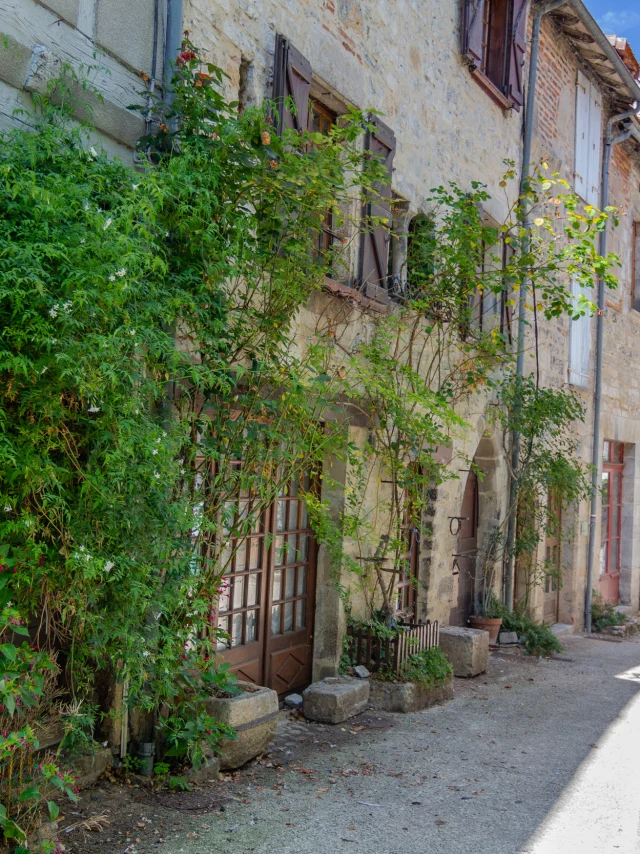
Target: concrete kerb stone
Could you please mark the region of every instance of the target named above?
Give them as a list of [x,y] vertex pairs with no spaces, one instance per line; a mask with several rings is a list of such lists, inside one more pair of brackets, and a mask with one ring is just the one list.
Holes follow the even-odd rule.
[[303,692],[303,714],[310,720],[333,724],[338,724],[364,711],[368,704],[370,692],[370,680],[346,677],[328,677],[321,681],[314,683]]
[[440,628],[439,638],[442,651],[453,667],[454,675],[458,677],[474,677],[486,671],[488,665],[489,647],[489,632],[482,630],[451,626],[445,626]]
[[369,705],[374,708],[386,711],[403,713],[416,712],[447,701],[453,698],[453,678],[450,674],[441,684],[428,688],[414,682],[395,683],[372,679]]
[[207,711],[220,722],[230,724],[236,731],[236,739],[224,739],[220,745],[220,770],[236,769],[263,752],[272,740],[276,732],[279,703],[277,692],[265,687],[259,687],[247,682],[237,682],[238,687],[243,691],[240,695],[228,697],[209,697],[206,703]]

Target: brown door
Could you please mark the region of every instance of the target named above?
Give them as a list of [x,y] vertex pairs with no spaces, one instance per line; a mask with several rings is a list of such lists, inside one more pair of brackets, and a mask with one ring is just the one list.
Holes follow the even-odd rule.
[[466,626],[469,618],[473,614],[476,578],[478,511],[478,488],[477,475],[472,470],[468,476],[460,514],[462,518],[457,542],[458,592],[457,604],[450,612],[450,625]]
[[[543,621],[552,624],[558,622],[561,569],[561,547],[559,535],[548,533],[545,540],[545,560],[547,571],[544,582]],[[561,529],[561,510],[550,496],[548,502],[548,514],[556,517],[557,530]]]
[[601,537],[600,572],[599,587],[601,595],[606,602],[617,606],[619,598],[622,510],[624,450],[622,443],[605,440],[603,457]]
[[[246,537],[226,542],[224,547],[235,553],[223,582],[223,591],[219,601],[218,624],[230,637],[230,641],[221,641],[218,647],[239,678],[272,688],[280,693],[303,687],[311,681],[313,612],[314,608],[316,543],[308,522],[306,506],[299,496],[299,485],[297,481],[287,486],[274,504],[265,511]],[[242,513],[250,499],[246,496],[240,496],[237,512]],[[306,492],[309,488],[310,478],[306,474],[301,485]]]

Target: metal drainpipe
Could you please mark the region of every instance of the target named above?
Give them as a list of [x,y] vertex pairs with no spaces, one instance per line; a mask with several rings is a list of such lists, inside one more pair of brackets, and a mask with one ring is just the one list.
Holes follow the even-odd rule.
[[[591,615],[597,522],[598,490],[601,478],[600,425],[602,382],[605,287],[604,281],[601,277],[598,282],[597,313],[596,357],[593,427],[592,473],[592,489],[588,552],[587,574],[585,600],[585,632],[591,632]],[[610,163],[613,146],[618,144],[629,138],[633,133],[633,128],[629,128],[614,138],[612,134],[614,125],[635,115],[634,109],[608,119],[602,168],[601,189],[601,208],[604,209],[608,204]],[[602,258],[607,254],[607,228],[600,233],[599,253]]]
[[166,32],[163,73],[164,81],[164,99],[167,104],[171,104],[173,97],[171,83],[176,59],[181,49],[183,33],[183,0],[167,0],[167,9]]
[[[529,175],[530,169],[537,70],[541,23],[542,17],[557,8],[566,5],[566,0],[554,0],[538,7],[534,19],[532,34],[523,146],[523,156],[520,189],[521,195]],[[513,475],[510,483],[509,512],[506,549],[507,557],[504,591],[505,604],[509,609],[513,609],[514,583],[514,567],[515,559],[513,553],[516,531],[517,472],[520,454],[520,433],[513,431],[512,469]],[[526,329],[525,312],[527,287],[526,283],[520,288],[519,295],[517,351],[516,375],[521,378],[524,373],[524,356]],[[528,235],[523,238],[523,251],[528,251],[529,244]],[[524,225],[528,232],[528,214],[524,212]]]

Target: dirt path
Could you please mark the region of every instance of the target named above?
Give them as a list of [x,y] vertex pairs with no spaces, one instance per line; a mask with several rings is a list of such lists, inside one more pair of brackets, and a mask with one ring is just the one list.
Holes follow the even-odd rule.
[[[112,823],[104,833],[82,835],[76,829],[62,839],[68,851],[78,854],[151,854],[248,854],[357,854],[360,850],[369,854],[540,854],[633,854],[640,851],[639,819],[640,803],[640,639],[614,643],[570,637],[559,660],[533,660],[516,653],[492,654],[488,674],[473,681],[455,680],[455,699],[444,706],[407,716],[367,712],[341,728],[311,724],[283,712],[276,741],[269,756],[226,779],[183,795],[159,795],[102,784],[85,794],[77,811],[83,814],[107,813]],[[230,798],[221,811],[218,807],[222,796]]]

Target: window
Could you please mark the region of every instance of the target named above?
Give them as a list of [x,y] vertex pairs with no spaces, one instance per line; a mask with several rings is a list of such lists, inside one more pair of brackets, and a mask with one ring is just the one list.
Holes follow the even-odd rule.
[[420,214],[412,218],[408,231],[407,256],[407,289],[409,297],[418,297],[430,289],[435,273],[435,249],[436,231],[433,218]]
[[[569,348],[569,360],[568,375],[569,383],[578,387],[587,388],[589,383],[589,364],[590,352],[591,318],[587,313],[575,319],[570,321]],[[578,300],[581,295],[590,298],[590,294],[577,280],[572,278],[571,283],[571,292],[574,299],[574,305],[578,308]]]
[[633,222],[632,247],[632,303],[634,311],[640,311],[640,221]]
[[[336,115],[317,100],[311,99],[309,103],[309,118],[308,127],[309,131],[324,134],[328,134],[336,119]],[[333,227],[333,216],[332,211],[328,210],[325,216],[323,226],[317,237],[316,249],[317,261],[320,262],[326,258],[332,247],[334,238]]]
[[520,109],[523,104],[523,80],[522,76],[526,49],[527,0],[463,0],[463,53],[469,62],[471,70],[475,78],[494,101],[504,108]]
[[622,512],[624,447],[622,443],[608,440],[603,442],[602,505],[601,514],[600,589],[606,601],[617,603],[620,568],[620,557]]
[[588,204],[598,206],[600,197],[602,130],[602,98],[597,87],[579,70],[577,84],[576,109],[576,120],[574,180],[575,191]]

